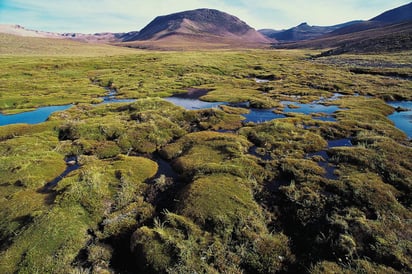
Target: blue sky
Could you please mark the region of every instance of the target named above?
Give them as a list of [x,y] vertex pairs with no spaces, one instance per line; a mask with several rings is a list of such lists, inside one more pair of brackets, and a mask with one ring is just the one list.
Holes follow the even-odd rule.
[[107,31],[114,32],[122,32],[140,30],[156,16],[187,10],[199,8],[212,8],[224,11],[238,17],[256,29],[266,28],[281,29],[289,28],[305,22],[311,25],[331,25],[359,19],[367,20],[387,10],[409,3],[411,1],[393,0],[263,0],[148,0],[143,1],[135,0],[72,0],[68,1],[60,0],[0,0],[0,24],[19,24],[30,29],[58,32],[75,32],[90,33]]

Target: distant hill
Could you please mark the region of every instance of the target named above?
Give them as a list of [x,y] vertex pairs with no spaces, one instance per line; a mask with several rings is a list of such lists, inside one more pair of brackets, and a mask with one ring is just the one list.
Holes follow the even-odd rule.
[[0,33],[0,56],[11,56],[88,56],[86,57],[101,56],[121,55],[130,54],[135,54],[136,50],[121,47],[109,46],[111,45],[96,43],[87,43],[66,39],[58,39],[54,38],[26,36]]
[[0,33],[16,35],[17,36],[29,37],[48,38],[64,38],[57,33],[34,30],[27,29],[20,25],[16,25],[0,24]]
[[299,25],[295,27],[285,30],[268,30],[270,29],[263,30],[259,30],[259,32],[268,37],[274,39],[278,40],[280,42],[290,42],[306,40],[314,39],[323,35],[331,32],[340,28],[352,25],[363,21],[352,21],[346,23],[330,26],[309,26],[306,22]]
[[186,41],[219,42],[223,39],[226,42],[231,41],[242,41],[246,43],[269,43],[274,41],[264,36],[238,18],[229,14],[213,9],[198,9],[196,10],[186,11],[157,17],[138,33],[136,35],[132,35],[122,40],[127,42],[136,41],[152,41],[169,40],[173,41],[179,37]]
[[340,35],[353,33],[371,29],[380,28],[386,26],[403,22],[412,21],[412,2],[410,3],[391,10],[385,12],[367,21],[361,22],[347,26],[343,27],[332,32],[331,35]]
[[107,43],[112,42],[121,41],[122,37],[126,37],[130,34],[124,33],[110,33],[110,32],[90,34],[74,33],[62,33],[48,32],[36,30],[27,29],[20,25],[14,25],[0,24],[0,33],[13,35],[25,37],[48,38],[63,39],[68,39],[76,41],[89,42],[94,42]]
[[412,3],[410,3],[383,13],[367,21],[349,25],[335,30],[312,40],[300,41],[292,43],[288,43],[274,46],[281,48],[300,48],[331,49],[324,53],[324,55],[337,54],[352,52],[358,53],[390,51],[407,50],[412,49]]

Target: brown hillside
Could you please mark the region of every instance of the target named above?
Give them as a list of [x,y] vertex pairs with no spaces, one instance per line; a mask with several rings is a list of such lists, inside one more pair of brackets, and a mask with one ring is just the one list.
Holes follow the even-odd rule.
[[236,17],[220,11],[211,9],[200,9],[196,10],[188,11],[157,17],[137,34],[133,36],[129,36],[125,41],[127,46],[163,48],[185,48],[189,47],[210,48],[223,48],[230,45],[232,47],[238,45],[241,47],[261,47],[261,44],[268,44],[275,41],[264,36],[248,25]]

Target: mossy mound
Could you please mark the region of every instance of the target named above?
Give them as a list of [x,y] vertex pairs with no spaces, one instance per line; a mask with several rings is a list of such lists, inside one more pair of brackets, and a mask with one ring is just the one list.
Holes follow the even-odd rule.
[[288,155],[302,156],[304,153],[320,151],[327,146],[326,142],[320,135],[304,129],[302,122],[296,119],[291,119],[283,119],[275,120],[250,127],[243,127],[239,133],[245,136],[258,146],[263,148],[278,157],[284,157]]
[[43,133],[12,138],[0,143],[1,156],[0,157],[2,164],[0,167],[0,177],[1,184],[14,184],[17,186],[22,186],[34,189],[39,188],[51,181],[62,173],[66,169],[66,164],[64,160],[64,156],[54,151],[58,144],[58,139],[48,132]]
[[220,273],[226,271],[239,271],[244,268],[257,273],[265,273],[278,271],[286,268],[294,259],[289,248],[289,239],[281,233],[271,234],[267,230],[262,211],[253,198],[250,181],[225,173],[199,177],[180,191],[180,195],[176,197],[177,205],[175,214],[165,210],[159,219],[155,218],[153,226],[144,226],[136,230],[132,238],[132,250],[138,260],[141,271],[157,273],[167,271],[177,272],[194,271],[212,273]]
[[209,229],[216,234],[223,233],[222,237],[228,237],[227,233],[234,233],[233,230],[240,230],[248,228],[248,230],[258,232],[264,230],[262,223],[255,221],[262,218],[262,214],[258,206],[254,201],[250,187],[247,186],[247,182],[235,176],[214,174],[206,177],[200,177],[187,186],[182,192],[179,199],[180,201],[178,208],[179,213],[190,218],[203,227]]
[[234,134],[213,132],[211,131],[203,131],[186,135],[177,141],[163,148],[162,153],[167,159],[174,159],[173,164],[175,168],[189,178],[203,174],[226,173],[245,178],[253,178],[259,181],[263,179],[264,171],[262,167],[258,165],[255,158],[247,155],[245,155],[251,145],[251,143],[244,138]]
[[[143,181],[153,176],[157,171],[157,164],[147,158],[122,156],[112,161],[102,161],[95,158],[83,156],[79,160],[81,169],[66,177],[58,185],[52,202],[53,206],[47,206],[46,199],[50,194],[42,194],[44,206],[32,204],[33,211],[29,213],[29,221],[18,237],[13,240],[8,249],[1,253],[2,261],[0,268],[3,273],[10,273],[16,271],[36,271],[45,273],[52,272],[69,272],[72,268],[72,264],[81,249],[91,240],[90,229],[97,229],[98,223],[102,221],[102,217],[112,211],[112,205],[120,211],[117,215],[135,213],[129,218],[134,219],[140,214],[147,216],[145,206],[133,205],[138,202],[138,193],[144,189]],[[114,221],[105,229],[114,233],[126,229],[129,224],[124,220],[115,226]],[[11,198],[13,203],[20,201],[21,195],[16,194]],[[2,228],[5,224],[3,222],[8,219],[2,219]],[[16,226],[12,222],[6,226]],[[136,228],[135,222],[132,227]]]
[[233,130],[237,129],[241,127],[242,123],[241,123],[245,118],[241,116],[237,113],[232,114],[218,109],[207,109],[203,110],[188,111],[185,115],[185,119],[189,124],[193,131],[200,130]]

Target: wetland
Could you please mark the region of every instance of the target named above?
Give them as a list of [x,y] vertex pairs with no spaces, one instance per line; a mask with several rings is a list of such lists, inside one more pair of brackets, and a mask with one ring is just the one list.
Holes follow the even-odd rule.
[[[319,52],[307,50],[266,50],[183,52],[132,51],[126,52],[117,55],[68,57],[64,56],[0,56],[0,122],[0,273],[7,273],[181,273],[407,273],[412,271],[411,250],[411,213],[412,167],[411,121],[412,81],[377,74],[360,74],[347,69],[381,58],[406,73],[412,73],[412,68],[399,65],[412,60],[410,52],[356,56],[356,63],[350,63],[354,57],[346,55],[313,59]],[[32,111],[47,111],[41,116]],[[387,70],[373,66],[371,70]]]

